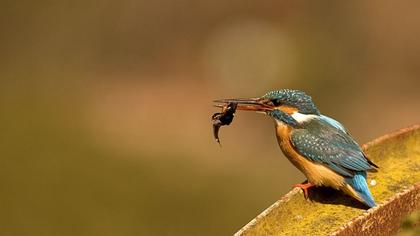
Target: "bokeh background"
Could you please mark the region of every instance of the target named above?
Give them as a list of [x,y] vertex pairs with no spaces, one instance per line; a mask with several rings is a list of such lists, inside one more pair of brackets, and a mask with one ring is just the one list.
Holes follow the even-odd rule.
[[231,97],[254,97],[263,95],[267,91],[282,88],[301,89],[312,95],[321,112],[340,120],[361,144],[388,132],[419,122],[420,108],[420,1],[245,1],[241,0],[223,1],[166,0],[144,1],[127,0],[115,1],[80,0],[72,1],[5,1],[0,2],[0,235],[228,235],[235,232],[304,178],[282,155],[276,143],[272,121],[260,114],[238,113],[232,125],[221,130],[222,149],[213,139],[210,115],[219,110],[211,106],[213,99]]

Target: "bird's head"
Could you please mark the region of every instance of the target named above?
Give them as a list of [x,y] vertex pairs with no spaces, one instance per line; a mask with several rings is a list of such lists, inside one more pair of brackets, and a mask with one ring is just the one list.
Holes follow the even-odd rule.
[[[215,100],[216,103],[230,103],[232,102],[237,103],[237,110],[255,111],[264,113],[272,117],[277,120],[292,126],[296,126],[312,117],[321,115],[319,111],[313,102],[311,97],[302,91],[287,89],[283,89],[281,90],[271,91],[259,98],[235,99],[225,99]],[[224,105],[218,104],[219,107]]]

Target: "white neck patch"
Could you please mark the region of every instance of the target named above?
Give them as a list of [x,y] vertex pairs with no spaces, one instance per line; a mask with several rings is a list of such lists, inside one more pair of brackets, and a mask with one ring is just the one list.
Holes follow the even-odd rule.
[[317,115],[309,114],[310,115],[306,114],[303,114],[298,112],[294,112],[291,116],[299,123],[303,123],[308,121],[317,117]]

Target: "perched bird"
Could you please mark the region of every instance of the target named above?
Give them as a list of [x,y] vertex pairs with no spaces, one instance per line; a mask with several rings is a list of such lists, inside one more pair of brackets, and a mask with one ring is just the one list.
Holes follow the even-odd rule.
[[366,180],[366,171],[375,171],[378,166],[368,159],[360,147],[349,134],[342,124],[332,118],[322,115],[313,102],[311,97],[301,91],[288,89],[269,92],[260,98],[242,99],[225,99],[213,101],[219,103],[237,103],[237,110],[243,110],[261,112],[266,114],[274,119],[277,139],[281,149],[285,155],[307,178],[307,183],[294,185],[302,189],[307,198],[307,189],[313,186],[325,186],[340,190],[370,207],[375,207],[375,202],[369,190]]

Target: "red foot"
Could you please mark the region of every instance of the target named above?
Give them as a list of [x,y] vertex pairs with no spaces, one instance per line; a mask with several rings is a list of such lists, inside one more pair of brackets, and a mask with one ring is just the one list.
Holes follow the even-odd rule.
[[297,187],[302,189],[303,190],[305,199],[308,199],[308,189],[313,186],[316,186],[308,182],[307,182],[303,184],[297,184],[293,185],[293,187]]

